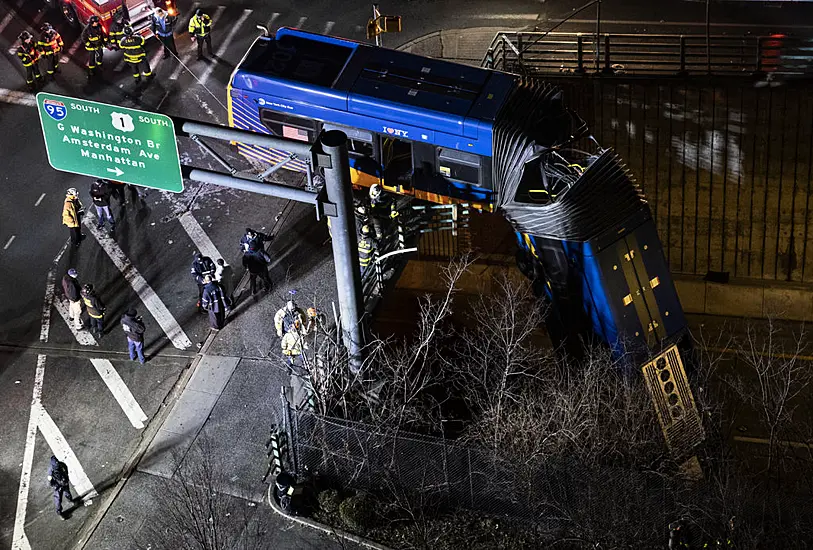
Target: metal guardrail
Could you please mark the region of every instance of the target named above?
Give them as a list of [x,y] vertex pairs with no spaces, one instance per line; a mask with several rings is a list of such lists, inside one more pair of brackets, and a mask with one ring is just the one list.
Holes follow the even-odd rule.
[[648,75],[749,75],[770,73],[793,76],[813,74],[813,37],[792,37],[781,35],[753,36],[644,34],[600,34],[581,33],[563,32],[511,32],[497,32],[481,63],[482,67],[529,75],[555,72],[576,73],[599,72],[607,74]]

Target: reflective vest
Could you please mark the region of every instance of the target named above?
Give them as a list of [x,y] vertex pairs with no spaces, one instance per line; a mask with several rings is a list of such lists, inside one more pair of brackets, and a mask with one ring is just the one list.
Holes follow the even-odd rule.
[[374,247],[372,239],[369,237],[360,237],[358,240],[358,249],[360,266],[364,268],[369,266],[371,262]]
[[124,28],[127,24],[125,20],[119,23],[115,21],[109,26],[108,37],[110,43],[116,46],[120,46],[121,41],[124,39]]
[[24,66],[27,67],[32,66],[39,58],[39,53],[35,45],[32,43],[27,47],[24,43],[17,49],[17,54],[21,61]]
[[144,37],[134,34],[124,38],[120,42],[120,46],[123,51],[124,60],[129,63],[139,63],[145,59],[146,55]]
[[212,24],[212,19],[206,14],[204,14],[200,17],[194,15],[190,21],[188,30],[191,35],[200,37],[204,37],[210,33]]
[[59,53],[63,47],[63,41],[59,33],[54,30],[51,30],[42,35],[37,44],[38,49],[42,54],[51,55]]

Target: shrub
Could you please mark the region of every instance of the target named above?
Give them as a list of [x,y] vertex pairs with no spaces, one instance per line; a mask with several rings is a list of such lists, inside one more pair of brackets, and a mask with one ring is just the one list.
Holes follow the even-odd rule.
[[342,520],[349,529],[359,532],[363,532],[374,527],[376,518],[375,511],[375,502],[368,494],[360,493],[347,498],[339,506],[339,512]]

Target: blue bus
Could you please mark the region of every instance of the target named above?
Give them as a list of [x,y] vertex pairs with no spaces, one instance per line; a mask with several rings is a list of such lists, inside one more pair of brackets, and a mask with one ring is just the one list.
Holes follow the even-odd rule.
[[[557,342],[578,344],[599,339],[620,354],[641,361],[684,338],[686,323],[646,199],[616,154],[593,141],[585,122],[567,108],[560,88],[514,75],[462,65],[291,28],[280,28],[274,36],[259,36],[234,71],[228,89],[229,122],[233,127],[311,142],[324,130],[339,129],[347,134],[353,184],[364,188],[378,182],[386,191],[437,204],[469,203],[479,210],[502,213],[516,230],[518,267],[533,281],[535,291],[550,301],[549,330]],[[238,143],[239,153],[267,164],[290,158],[287,152]],[[304,171],[303,163],[293,160],[285,167]]]

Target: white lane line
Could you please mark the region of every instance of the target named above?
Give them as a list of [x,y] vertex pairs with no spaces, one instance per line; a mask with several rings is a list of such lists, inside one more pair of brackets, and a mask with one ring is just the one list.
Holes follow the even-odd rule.
[[52,266],[47,275],[45,295],[41,317],[41,328],[40,341],[44,343],[48,341],[50,326],[51,309],[55,298],[54,290],[55,290],[56,273],[59,261],[69,246],[70,240],[67,240],[53,261]]
[[336,22],[332,21],[328,21],[325,26],[322,32],[322,34],[326,35],[330,34],[330,32],[333,28]]
[[163,59],[163,47],[159,42],[158,48],[152,56],[149,61],[149,65],[151,72],[155,73],[159,64]]
[[277,12],[273,12],[271,16],[266,24],[266,28],[270,30],[271,32],[272,26],[275,22],[280,16],[281,14]]
[[103,359],[90,359],[99,374],[114,396],[132,425],[137,429],[143,429],[147,420],[147,417],[122,379],[109,360]]
[[73,322],[70,317],[69,306],[69,302],[66,297],[62,296],[54,300],[54,306],[57,311],[64,320],[66,324],[73,334],[77,342],[83,346],[97,346],[98,344],[95,338],[86,329],[76,329]]
[[300,18],[295,26],[297,28],[303,28],[304,25],[308,18],[307,16],[302,16]]
[[0,33],[4,32],[3,31],[13,18],[15,14],[15,10],[19,9],[22,5],[24,0],[18,0],[13,8],[10,8],[10,11],[6,15],[0,22]]
[[215,57],[209,65],[206,70],[200,78],[200,83],[204,85],[216,66],[219,62],[220,58],[224,55],[227,50],[229,45],[240,28],[248,17],[249,17],[253,10],[245,9],[239,19],[232,27],[229,33],[223,41],[216,52]]
[[175,319],[144,278],[135,268],[116,242],[108,235],[96,228],[95,220],[86,215],[84,224],[97,240],[102,248],[120,271],[155,319],[175,347],[183,350],[191,347],[191,341]]
[[214,261],[223,257],[220,253],[204,230],[190,212],[185,212],[179,219],[181,224],[195,245],[202,254],[209,257]]
[[70,60],[70,59],[74,57],[79,48],[82,44],[81,37],[79,37],[71,46],[65,55],[60,58],[60,64],[67,64]]
[[69,478],[77,494],[85,499],[94,497],[98,494],[81,465],[78,459],[54,421],[44,408],[41,403],[32,404],[32,409],[38,409],[38,427],[52,451],[53,455],[68,466]]
[[30,93],[0,88],[0,102],[16,104],[31,107],[36,106],[36,98]]
[[[177,80],[177,79],[183,70],[191,61],[193,55],[196,55],[197,51],[197,46],[195,43],[192,48],[183,56],[181,64],[180,62],[170,77],[170,80]],[[212,27],[214,29],[220,17],[225,10],[225,6],[218,6],[212,19]],[[191,12],[194,13],[194,8]]]
[[46,356],[41,354],[37,358],[37,364],[32,398],[23,459],[21,476],[18,494],[12,544],[12,550],[31,550],[30,545],[24,530],[27,508],[34,449],[36,438],[44,375],[44,371]]
[[5,250],[9,248],[9,247],[15,239],[17,237],[14,235],[12,235],[8,240],[4,247],[2,248]]
[[36,201],[35,206],[39,206],[42,201],[46,195],[46,193],[42,193],[38,200]]

